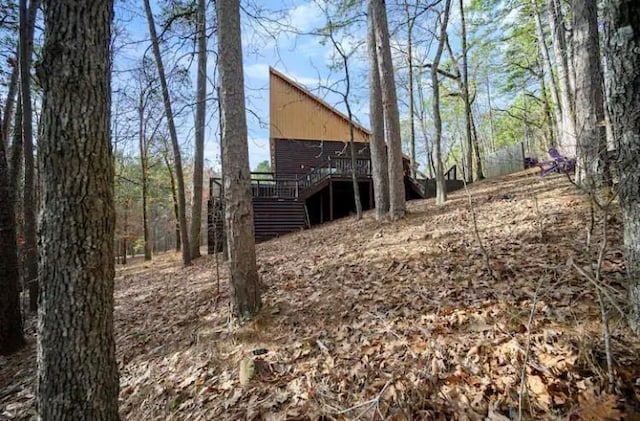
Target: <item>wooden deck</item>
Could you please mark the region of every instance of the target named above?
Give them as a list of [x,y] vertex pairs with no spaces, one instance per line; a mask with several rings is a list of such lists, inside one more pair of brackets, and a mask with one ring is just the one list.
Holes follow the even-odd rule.
[[[324,165],[312,169],[302,176],[277,176],[272,173],[252,173],[253,212],[256,242],[262,241],[349,215],[355,212],[353,193],[352,168],[355,168],[363,209],[368,210],[374,207],[373,185],[371,177],[371,164],[369,159],[355,159],[355,167],[349,158],[330,158]],[[224,240],[223,202],[219,195],[222,183],[220,179],[214,178],[210,180],[210,199],[208,205],[208,232],[209,254],[216,251],[221,251]],[[435,197],[435,180],[423,179],[416,179],[406,176],[405,181],[406,200]],[[456,169],[454,165],[446,174],[447,191],[454,191],[463,187],[463,182],[456,179]]]

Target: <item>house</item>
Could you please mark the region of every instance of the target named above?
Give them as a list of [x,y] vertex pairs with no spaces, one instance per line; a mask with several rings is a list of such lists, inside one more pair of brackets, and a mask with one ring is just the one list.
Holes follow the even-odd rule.
[[[355,212],[353,193],[352,168],[356,171],[363,210],[373,209],[374,201],[369,144],[371,132],[304,88],[275,69],[270,68],[270,151],[272,174],[255,174],[252,180],[254,217],[256,240],[263,241],[286,233],[346,216]],[[212,193],[209,205],[209,250],[213,252],[214,244],[221,245],[222,221],[222,201]],[[424,177],[417,179],[405,175],[405,189],[407,199],[435,197],[435,182]],[[450,191],[462,187],[462,182],[456,179],[455,166],[447,172],[447,186]],[[350,123],[353,127],[354,144],[356,152],[355,168],[352,164],[350,150]],[[219,191],[220,179],[211,179],[210,191]],[[409,159],[405,157],[405,173],[409,174]]]

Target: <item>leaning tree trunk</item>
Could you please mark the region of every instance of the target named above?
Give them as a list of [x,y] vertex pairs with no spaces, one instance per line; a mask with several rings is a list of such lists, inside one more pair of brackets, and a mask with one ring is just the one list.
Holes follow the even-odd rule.
[[33,140],[33,115],[31,95],[31,67],[34,31],[36,14],[41,2],[40,0],[32,0],[27,7],[27,0],[20,0],[20,46],[19,51],[20,79],[22,106],[22,126],[24,157],[24,181],[23,200],[24,222],[24,249],[25,267],[24,280],[29,286],[29,301],[31,310],[35,311],[37,307],[39,291],[38,284],[38,265],[36,204],[34,151]]
[[179,219],[179,209],[177,195],[175,178],[172,167],[168,158],[168,153],[163,153],[164,160],[170,179],[170,184],[172,196],[173,209],[174,213],[175,221],[175,251],[180,253],[181,249],[181,239]]
[[0,141],[0,197],[4,198],[0,202],[0,288],[1,292],[0,297],[0,355],[6,355],[14,352],[20,348],[24,343],[22,319],[20,308],[19,292],[20,274],[19,275],[14,207],[14,193],[9,172],[5,144]]
[[376,44],[384,113],[387,140],[389,181],[389,191],[390,205],[389,214],[392,220],[404,217],[406,209],[403,161],[400,128],[398,104],[394,76],[394,72],[391,54],[389,33],[384,0],[369,0],[373,14],[374,26],[376,33]]
[[370,121],[372,134],[370,144],[372,172],[376,218],[379,220],[383,218],[388,214],[389,208],[389,180],[387,150],[385,143],[384,132],[384,118],[381,87],[380,83],[379,68],[377,57],[375,23],[373,19],[373,2],[368,2],[367,27],[367,36],[369,61],[370,101]]
[[612,77],[609,84],[609,107],[613,132],[619,155],[618,162],[620,177],[620,188],[619,192],[624,224],[624,240],[629,280],[630,304],[630,324],[636,333],[640,335],[640,165],[640,92],[640,3],[635,0],[606,0],[604,12],[607,63],[610,67]]
[[37,73],[43,92],[39,155],[43,182],[42,198],[43,206],[40,230],[41,255],[39,268],[42,287],[38,323],[38,386],[37,403],[38,419],[47,420],[69,419],[118,420],[118,377],[113,328],[115,259],[114,254],[115,213],[113,184],[114,172],[110,141],[110,49],[113,2],[86,0],[45,0],[45,38],[42,57]]
[[606,150],[607,152],[603,95],[603,79],[601,65],[596,0],[573,0],[573,35],[576,48],[576,90],[575,94],[577,133],[577,157],[576,182],[591,193],[595,193],[597,188],[602,186],[607,172],[606,165]]
[[183,264],[187,266],[191,264],[191,250],[189,245],[188,228],[186,216],[186,204],[184,180],[182,165],[181,155],[170,96],[167,83],[165,70],[160,50],[159,42],[155,26],[154,19],[149,0],[144,0],[144,5],[148,23],[149,31],[151,37],[152,47],[156,63],[160,81],[165,111],[173,152],[177,183],[179,221],[182,247]]
[[203,179],[205,123],[206,110],[207,56],[206,17],[206,4],[205,0],[198,0],[197,24],[198,56],[197,97],[195,127],[195,148],[193,182],[193,196],[190,243],[191,249],[191,257],[195,258],[200,256],[200,240],[202,213],[202,201]]
[[459,9],[461,21],[461,28],[462,60],[461,77],[463,98],[465,110],[465,131],[467,148],[466,149],[466,160],[467,162],[465,174],[465,179],[468,183],[473,181],[473,147],[471,121],[471,105],[469,95],[468,62],[468,53],[466,29],[466,25],[463,0],[459,0]]
[[218,60],[220,79],[220,95],[223,125],[222,138],[226,229],[229,257],[229,267],[235,312],[240,320],[246,320],[257,314],[261,307],[261,299],[256,262],[252,200],[248,151],[241,38],[239,0],[219,0],[215,3],[217,8]]
[[446,184],[444,178],[444,171],[441,148],[442,140],[442,124],[440,112],[440,96],[439,89],[438,70],[441,58],[447,38],[447,28],[451,3],[451,0],[446,0],[445,7],[443,14],[440,31],[440,37],[438,47],[431,68],[431,74],[433,94],[433,114],[435,130],[436,167],[436,201],[437,205],[441,206],[445,204],[447,197]]

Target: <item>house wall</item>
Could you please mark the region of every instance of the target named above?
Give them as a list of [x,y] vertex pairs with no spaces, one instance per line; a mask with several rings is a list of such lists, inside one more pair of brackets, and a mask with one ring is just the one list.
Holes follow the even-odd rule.
[[[273,144],[272,157],[272,167],[277,176],[290,177],[300,176],[307,173],[314,167],[319,167],[325,164],[330,157],[335,157],[350,158],[350,150],[348,142],[333,141],[318,141],[283,139],[272,139]],[[356,159],[370,159],[370,152],[369,145],[365,143],[355,143],[356,151]]]
[[[344,141],[349,139],[349,122],[348,117],[302,87],[273,69],[270,69],[270,138],[280,138],[314,140],[331,140]],[[354,122],[354,141],[359,142],[369,142],[370,133],[360,125]]]

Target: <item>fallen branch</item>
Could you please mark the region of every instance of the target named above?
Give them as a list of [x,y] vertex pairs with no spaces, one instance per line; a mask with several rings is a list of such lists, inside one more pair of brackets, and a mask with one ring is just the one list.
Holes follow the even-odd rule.
[[391,382],[389,379],[384,386],[378,394],[373,398],[369,400],[355,405],[346,409],[340,411],[335,414],[338,415],[344,414],[352,411],[356,409],[368,406],[365,410],[358,415],[355,419],[356,420],[358,419],[376,405],[375,406],[377,407],[382,396]]

